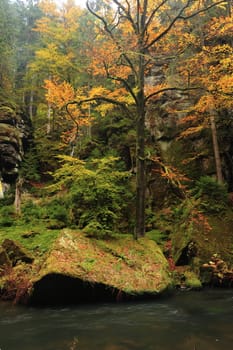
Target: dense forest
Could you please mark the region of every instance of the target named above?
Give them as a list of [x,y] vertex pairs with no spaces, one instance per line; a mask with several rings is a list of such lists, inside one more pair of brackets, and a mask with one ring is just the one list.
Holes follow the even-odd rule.
[[[16,285],[19,279],[16,275],[26,268],[22,264],[16,273],[13,265],[6,267],[9,258],[5,254],[7,243],[16,241],[36,257],[43,258],[57,238],[66,229],[80,233],[87,238],[105,245],[105,252],[114,248],[106,245],[111,241],[120,246],[131,237],[136,241],[144,240],[146,248],[149,252],[148,239],[156,242],[164,253],[171,272],[178,275],[176,283],[181,284],[193,274],[199,278],[204,265],[218,284],[226,280],[232,282],[233,248],[232,224],[233,186],[233,21],[231,0],[155,0],[151,1],[105,0],[88,1],[85,8],[76,5],[75,0],[67,0],[59,4],[52,0],[1,0],[0,7],[0,211],[0,241],[4,242],[0,252],[3,280],[8,273]],[[94,262],[87,256],[82,268],[89,273]],[[117,256],[127,262],[123,254]],[[6,298],[11,296],[3,291]]]

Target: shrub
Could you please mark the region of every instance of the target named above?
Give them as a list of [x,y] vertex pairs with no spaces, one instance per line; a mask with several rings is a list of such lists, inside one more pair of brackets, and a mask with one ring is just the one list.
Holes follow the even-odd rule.
[[13,225],[15,220],[14,206],[5,206],[0,209],[0,226],[4,227],[8,227]]
[[21,209],[22,215],[21,220],[27,223],[31,222],[35,220],[40,220],[45,218],[47,214],[45,213],[47,212],[45,207],[43,205],[39,205],[35,203],[31,200],[29,200],[22,205],[22,211]]
[[129,173],[117,169],[117,162],[118,158],[112,157],[107,157],[99,159],[93,159],[87,162],[66,156],[61,157],[63,165],[54,174],[55,183],[49,187],[51,191],[66,190],[64,197],[67,207],[69,207],[69,219],[71,224],[75,224],[81,228],[86,228],[86,231],[96,233],[114,231],[118,228],[120,222],[123,217],[123,212],[130,197],[130,192],[127,188]]

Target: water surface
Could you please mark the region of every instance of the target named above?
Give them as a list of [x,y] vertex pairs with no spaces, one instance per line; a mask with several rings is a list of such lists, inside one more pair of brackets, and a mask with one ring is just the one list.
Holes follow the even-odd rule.
[[147,302],[85,305],[43,309],[16,307],[4,303],[0,305],[0,350],[7,350],[224,350],[233,348],[233,290],[211,290],[199,292],[183,292],[171,297]]

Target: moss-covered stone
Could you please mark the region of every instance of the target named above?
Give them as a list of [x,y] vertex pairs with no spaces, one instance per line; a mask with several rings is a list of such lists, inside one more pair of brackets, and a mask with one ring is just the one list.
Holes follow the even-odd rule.
[[[113,299],[133,297],[151,296],[160,294],[170,288],[172,283],[167,262],[161,250],[156,243],[146,238],[136,241],[130,237],[118,238],[104,241],[100,240],[89,239],[82,233],[66,230],[64,231],[55,243],[39,274],[33,281],[33,291],[30,299],[32,303],[53,303],[53,299],[60,303],[75,302],[80,302],[85,295],[96,295],[95,288],[98,294],[108,296],[112,295]],[[64,289],[63,284],[65,280],[68,285],[73,285],[73,290],[71,294],[70,288]],[[74,287],[76,291],[74,296]]]
[[4,249],[7,255],[13,266],[17,264],[18,262],[31,263],[32,263],[34,259],[32,255],[23,247],[18,243],[10,239],[5,239],[2,244],[2,246]]
[[11,265],[10,259],[9,258],[5,250],[1,247],[0,248],[0,269],[5,266],[7,266]]
[[[233,215],[232,211],[227,211],[220,216],[206,216],[204,221],[194,221],[190,227],[188,227],[187,223],[174,226],[174,231],[171,236],[172,240],[172,252],[175,263],[180,266],[187,266],[197,275],[202,277],[198,277],[204,285],[221,285],[221,280],[230,280],[229,277],[225,278],[222,275],[223,266],[220,271],[216,270],[218,272],[213,274],[214,265],[213,258],[215,256],[221,257],[221,263],[229,268],[225,268],[226,272],[232,271],[233,261],[233,253],[232,249],[233,245],[232,227],[233,223]],[[208,224],[208,228],[206,231],[204,225]]]
[[200,280],[196,274],[192,271],[187,271],[184,273],[185,281],[184,280],[186,288],[196,289],[200,289],[202,286],[202,284]]

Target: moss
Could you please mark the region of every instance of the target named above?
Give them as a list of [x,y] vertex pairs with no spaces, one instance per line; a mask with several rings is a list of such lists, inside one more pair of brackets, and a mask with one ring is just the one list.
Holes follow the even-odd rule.
[[196,274],[194,272],[190,271],[185,271],[187,272],[184,272],[185,283],[186,287],[193,289],[200,289],[202,286],[202,284],[200,280]]
[[60,230],[55,230],[47,229],[43,224],[39,225],[26,224],[28,225],[17,225],[9,227],[0,228],[0,244],[6,239],[11,239],[20,243],[24,247],[33,253],[38,253],[36,254],[42,255],[51,249],[52,245],[60,233]]
[[171,280],[168,268],[168,264],[161,250],[154,241],[144,238],[136,241],[131,237],[127,236],[118,239],[98,240],[87,238],[84,233],[65,229],[56,241],[40,273],[33,282],[36,283],[48,275],[57,274],[74,278],[80,279],[87,283],[104,285],[108,288],[112,288],[129,295],[157,294],[163,292],[171,286]]

